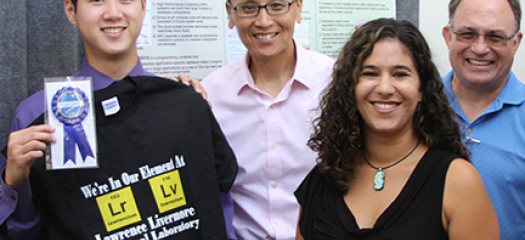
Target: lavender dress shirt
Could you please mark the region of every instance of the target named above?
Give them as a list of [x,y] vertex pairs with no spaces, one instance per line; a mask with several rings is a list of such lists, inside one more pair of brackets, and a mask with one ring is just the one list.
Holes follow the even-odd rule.
[[[15,187],[8,186],[4,181],[5,157],[3,157],[0,165],[1,169],[0,188],[0,223],[6,227],[7,231],[7,237],[14,239],[28,240],[33,239],[42,239],[42,225],[39,214],[35,210],[32,201],[32,193],[28,179],[22,185]],[[27,127],[38,117],[45,111],[44,94],[43,90],[36,93],[25,100],[18,106],[14,115],[11,126],[11,132],[19,130]],[[80,71],[71,76],[73,77],[88,76],[92,77],[92,84],[93,90],[103,89],[115,81],[114,80],[95,69],[85,61]],[[236,239],[232,227],[233,207],[231,197],[229,193],[222,193],[221,198],[229,239]],[[130,71],[129,76],[153,76],[155,75],[144,70],[139,60],[134,68]]]
[[331,80],[334,60],[324,55],[305,49],[294,41],[296,52],[296,64],[293,76],[275,98],[257,88],[248,67],[250,56],[238,60],[212,73],[203,80],[203,84],[208,93],[213,111],[230,145],[236,154],[239,168],[237,177],[231,190],[234,207],[233,227],[238,239],[265,239],[288,240],[295,239],[299,210],[299,206],[293,193],[316,162],[317,154],[307,146],[307,142],[313,132],[312,120],[319,115],[318,109],[321,93]]

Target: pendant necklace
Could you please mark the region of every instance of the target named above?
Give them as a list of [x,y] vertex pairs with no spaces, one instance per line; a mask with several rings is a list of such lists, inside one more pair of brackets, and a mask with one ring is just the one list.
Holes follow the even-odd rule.
[[374,188],[376,191],[380,191],[384,188],[385,180],[385,174],[384,170],[392,167],[403,161],[408,157],[416,150],[419,145],[419,140],[418,142],[414,148],[405,156],[399,160],[385,167],[381,168],[376,167],[371,164],[368,160],[365,153],[363,151],[363,155],[365,160],[369,166],[373,168],[379,170],[375,173],[374,178]]

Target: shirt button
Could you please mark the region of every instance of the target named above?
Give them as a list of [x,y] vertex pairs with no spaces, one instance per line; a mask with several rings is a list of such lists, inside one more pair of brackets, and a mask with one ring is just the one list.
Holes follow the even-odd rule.
[[277,145],[278,144],[273,143],[271,146],[272,149],[275,149]]
[[472,129],[469,128],[467,131],[469,135],[470,134],[472,133]]
[[16,199],[15,196],[10,196],[13,201],[17,200]]
[[275,225],[280,225],[281,223],[281,221],[280,220],[276,220],[275,223]]
[[277,107],[276,104],[272,104],[270,107],[271,109],[275,109]]
[[271,186],[274,188],[275,188],[279,185],[278,184],[277,182],[273,182]]

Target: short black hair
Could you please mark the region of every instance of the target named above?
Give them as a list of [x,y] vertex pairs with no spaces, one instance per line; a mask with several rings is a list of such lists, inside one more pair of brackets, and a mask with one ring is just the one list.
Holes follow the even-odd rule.
[[[73,2],[75,12],[76,12],[77,4],[78,0],[71,0],[72,4]],[[143,4],[143,2],[140,3]],[[231,0],[227,0],[229,1]]]

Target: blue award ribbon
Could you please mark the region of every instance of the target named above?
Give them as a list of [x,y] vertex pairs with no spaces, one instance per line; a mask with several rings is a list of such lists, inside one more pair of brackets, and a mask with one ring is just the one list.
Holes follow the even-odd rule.
[[88,156],[94,157],[94,156],[81,123],[86,117],[88,115],[90,106],[89,99],[81,89],[69,86],[59,89],[55,94],[51,103],[52,107],[52,112],[57,119],[64,124],[64,165],[70,160],[76,165],[76,147],[77,145],[84,162]]

